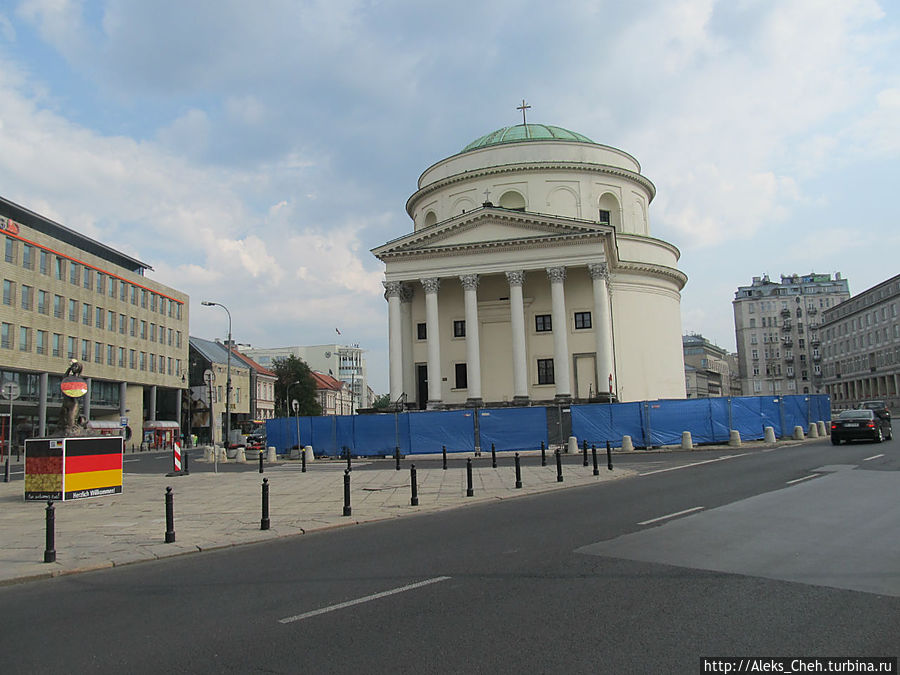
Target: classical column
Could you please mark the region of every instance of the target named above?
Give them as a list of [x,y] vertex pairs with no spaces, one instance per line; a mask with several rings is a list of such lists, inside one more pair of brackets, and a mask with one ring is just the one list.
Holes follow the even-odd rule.
[[609,271],[607,263],[588,264],[588,269],[592,280],[594,307],[594,321],[593,325],[595,334],[598,378],[597,385],[599,391],[609,391],[610,385],[615,392],[614,369],[612,347],[612,338],[608,281],[609,281]]
[[467,399],[470,403],[477,404],[482,403],[480,358],[479,325],[477,302],[477,289],[479,278],[477,274],[460,275],[460,280],[464,290],[465,324],[466,355],[467,369]]
[[127,394],[127,382],[124,381],[120,383],[120,394],[119,409],[120,417],[125,417],[127,414],[127,408],[126,404]]
[[402,331],[401,308],[401,283],[396,281],[383,282],[385,289],[385,294],[389,307],[389,376],[390,400],[393,404],[398,401],[402,395],[403,391]]
[[571,397],[571,392],[569,370],[569,355],[567,341],[567,330],[568,330],[564,291],[564,283],[566,276],[565,266],[547,267],[546,270],[551,282],[551,300],[552,304],[551,315],[554,350],[554,375],[556,386],[556,399],[567,399]]
[[150,408],[148,416],[148,419],[152,421],[157,421],[157,385],[152,385],[150,388]]
[[426,324],[427,358],[428,402],[429,407],[442,403],[441,394],[442,384],[440,354],[440,332],[438,306],[438,291],[441,279],[434,277],[420,279],[425,292]]
[[400,299],[401,325],[402,383],[402,390],[406,395],[406,400],[414,403],[416,395],[416,389],[413,353],[413,331],[412,312],[413,288],[404,283],[401,288]]
[[529,397],[528,392],[525,321],[523,295],[524,271],[510,271],[505,273],[509,284],[512,339],[513,379],[513,401],[517,403],[526,403]]

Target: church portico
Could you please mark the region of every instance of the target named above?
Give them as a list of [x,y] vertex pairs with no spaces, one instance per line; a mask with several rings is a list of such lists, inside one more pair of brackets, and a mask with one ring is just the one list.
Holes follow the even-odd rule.
[[[687,279],[677,268],[678,250],[672,245],[650,237],[644,220],[654,190],[631,157],[576,135],[571,138],[519,140],[492,145],[489,141],[439,163],[440,172],[426,171],[406,207],[414,222],[414,231],[372,250],[385,264],[385,284],[389,323],[390,391],[392,401],[427,408],[530,404],[576,400],[634,400],[658,397],[684,397],[683,364],[681,360],[680,291]],[[503,169],[506,187],[494,185],[501,207],[490,203],[491,190],[481,190],[485,203],[441,219],[443,205],[481,185],[495,160]],[[576,212],[559,195],[560,184],[591,183],[598,172],[605,172],[604,186],[566,192],[578,196]],[[561,148],[583,160],[568,167],[547,159],[547,178],[540,178],[541,158]],[[517,191],[521,199],[515,202],[508,194],[517,183],[519,160],[530,188]],[[606,204],[611,195],[634,195],[634,204]],[[598,159],[622,161],[622,168],[586,163],[595,153]],[[540,195],[542,180],[556,191]],[[461,172],[452,171],[458,160]]]

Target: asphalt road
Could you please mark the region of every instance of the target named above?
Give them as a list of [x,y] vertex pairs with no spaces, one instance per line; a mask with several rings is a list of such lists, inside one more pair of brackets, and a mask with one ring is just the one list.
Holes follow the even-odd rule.
[[900,650],[900,514],[896,508],[900,458],[899,442],[834,447],[827,441],[765,451],[642,456],[642,474],[630,479],[225,550],[0,588],[0,640],[3,672],[355,672],[521,672],[700,673],[702,656],[896,656]]

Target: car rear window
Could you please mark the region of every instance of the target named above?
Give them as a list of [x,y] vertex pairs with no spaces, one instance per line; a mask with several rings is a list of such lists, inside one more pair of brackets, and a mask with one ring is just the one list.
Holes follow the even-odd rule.
[[870,419],[875,415],[871,410],[852,410],[840,413],[839,418],[842,419]]

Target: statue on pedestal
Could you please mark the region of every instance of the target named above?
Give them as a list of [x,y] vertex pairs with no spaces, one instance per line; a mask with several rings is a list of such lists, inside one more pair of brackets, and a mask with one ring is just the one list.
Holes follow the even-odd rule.
[[70,364],[65,372],[61,385],[61,390],[64,395],[57,426],[57,436],[66,437],[81,435],[85,429],[85,418],[79,414],[79,403],[78,399],[86,394],[88,389],[87,383],[81,376],[83,365],[75,359],[71,359]]

